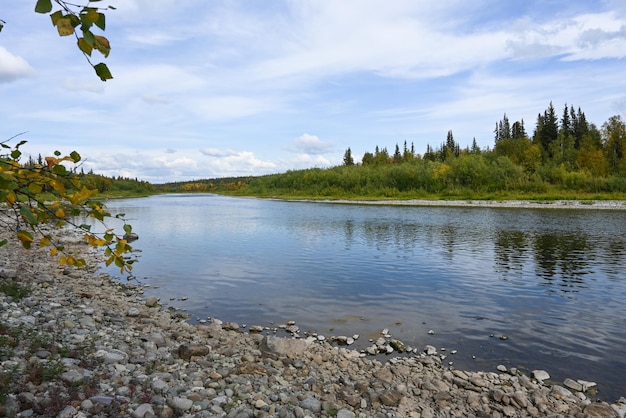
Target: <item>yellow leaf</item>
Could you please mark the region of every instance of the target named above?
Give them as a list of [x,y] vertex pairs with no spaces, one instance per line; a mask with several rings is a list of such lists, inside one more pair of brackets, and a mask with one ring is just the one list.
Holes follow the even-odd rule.
[[33,236],[29,232],[24,230],[20,230],[17,234],[17,237],[22,243],[25,248],[30,248],[30,245],[33,241]]
[[66,264],[66,256],[61,256],[59,259],[59,265],[63,266],[64,265]]
[[56,256],[58,254],[58,250],[56,248],[52,248],[50,251],[50,256]]
[[14,192],[10,191],[5,197],[5,200],[7,204],[9,207],[13,205],[14,204],[16,200],[16,196]]
[[44,247],[50,244],[50,239],[46,237],[44,237],[40,239],[40,247]]
[[74,27],[73,27],[71,19],[67,17],[62,17],[64,18],[61,18],[56,21],[56,25],[58,32],[60,36],[68,36],[73,34],[74,32]]
[[48,167],[52,168],[54,166],[58,164],[58,159],[54,157],[52,157],[48,156],[50,157],[45,157],[45,160],[48,166]]
[[63,208],[59,208],[55,211],[55,215],[57,218],[64,219],[66,214]]

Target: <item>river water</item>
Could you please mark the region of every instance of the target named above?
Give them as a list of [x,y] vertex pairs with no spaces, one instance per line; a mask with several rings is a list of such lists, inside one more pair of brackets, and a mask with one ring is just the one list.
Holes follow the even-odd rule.
[[458,351],[444,360],[461,369],[494,371],[497,364],[529,370],[545,368],[556,382],[568,377],[598,382],[599,397],[613,402],[626,394],[626,211],[373,206],[294,202],[202,195],[161,195],[147,198],[110,201],[107,206],[112,213],[124,213],[141,239],[132,245],[142,251],[132,273],[144,284],[152,286],[146,294],[160,296],[163,303],[186,310],[195,321],[209,317],[251,325],[277,325],[293,319],[302,329],[326,335],[361,335],[354,347],[362,348],[384,328],[408,345],[420,348],[427,344]]

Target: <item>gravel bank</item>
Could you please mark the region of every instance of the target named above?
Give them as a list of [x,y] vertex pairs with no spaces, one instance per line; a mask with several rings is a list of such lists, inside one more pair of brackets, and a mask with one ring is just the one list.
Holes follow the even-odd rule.
[[342,418],[365,417],[625,417],[626,397],[613,404],[592,401],[593,383],[581,381],[550,382],[547,372],[535,371],[532,376],[501,366],[491,372],[472,372],[451,369],[434,347],[426,347],[417,354],[380,361],[345,347],[332,346],[322,338],[283,338],[266,329],[241,326],[216,320],[209,324],[194,326],[160,306],[156,298],[144,298],[140,287],[120,283],[97,271],[98,255],[68,231],[63,236],[66,247],[87,255],[88,267],[80,270],[62,268],[41,249],[23,250],[13,242],[0,249],[0,281],[7,293],[16,284],[29,288],[31,293],[12,297],[0,292],[0,416],[101,417],[281,417],[334,416]]
[[423,206],[446,207],[481,207],[504,208],[545,209],[583,209],[606,210],[621,210],[626,211],[626,201],[616,200],[596,200],[592,201],[564,200],[547,201],[513,200],[504,200],[500,201],[494,200],[422,200],[418,199],[404,200],[350,200],[340,199],[336,200],[324,199],[319,200],[305,200],[308,202],[315,202],[345,204],[376,205],[405,206]]

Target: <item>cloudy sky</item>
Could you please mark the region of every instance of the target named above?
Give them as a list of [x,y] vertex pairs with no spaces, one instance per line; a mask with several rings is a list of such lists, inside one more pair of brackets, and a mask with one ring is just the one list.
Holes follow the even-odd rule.
[[552,101],[559,115],[565,104],[581,107],[589,121],[601,126],[611,115],[626,115],[626,3],[622,0],[474,0],[275,0],[262,2],[254,0],[119,0],[111,2],[118,10],[108,12],[106,33],[113,49],[106,61],[115,79],[102,83],[76,47],[74,37],[59,38],[48,16],[33,13],[35,0],[1,0],[0,17],[6,24],[0,35],[0,141],[27,130],[21,138],[29,141],[24,149],[33,155],[77,151],[86,159],[85,167],[101,174],[129,176],[155,182],[270,173],[339,164],[348,146],[357,160],[377,145],[393,151],[395,144],[414,143],[416,151],[423,154],[427,144],[437,147],[450,129],[461,146],[470,145],[474,137],[480,147],[492,146],[494,125],[506,113],[511,121],[523,119],[531,134],[537,117]]

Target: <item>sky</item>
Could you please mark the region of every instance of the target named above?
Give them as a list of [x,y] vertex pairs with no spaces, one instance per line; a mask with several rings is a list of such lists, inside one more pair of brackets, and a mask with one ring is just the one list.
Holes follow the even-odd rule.
[[493,147],[495,124],[506,114],[511,122],[523,119],[529,135],[533,133],[537,117],[552,103],[560,116],[565,105],[583,109],[588,121],[600,127],[611,115],[626,118],[626,3],[622,0],[441,0],[271,0],[127,0],[101,1],[93,5],[114,5],[116,10],[107,11],[106,35],[113,49],[106,60],[94,52],[92,62],[106,62],[115,79],[102,83],[77,48],[75,37],[59,37],[48,16],[34,13],[35,0],[1,0],[0,18],[6,22],[0,34],[0,141],[26,131],[17,139],[29,141],[22,148],[27,155],[79,152],[83,159],[83,169],[106,175],[130,177],[157,183],[220,177],[259,175],[340,164],[348,147],[357,162],[377,146],[393,152],[396,144],[413,144],[417,154],[443,143],[449,130],[461,147],[470,146],[474,137],[481,148]]

